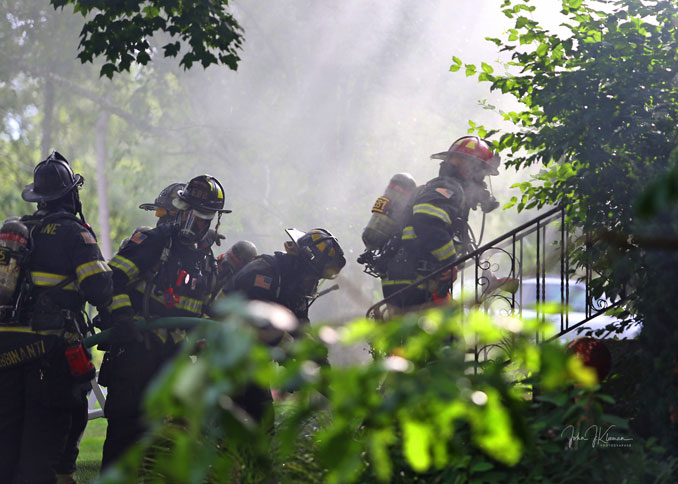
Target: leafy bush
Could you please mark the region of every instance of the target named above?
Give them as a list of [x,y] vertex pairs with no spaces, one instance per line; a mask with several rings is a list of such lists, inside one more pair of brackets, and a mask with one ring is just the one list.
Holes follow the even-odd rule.
[[[505,330],[480,313],[467,314],[441,309],[409,315],[384,323],[361,319],[341,328],[323,326],[310,328],[307,336],[275,349],[258,343],[245,302],[231,299],[227,318],[222,322],[210,322],[195,330],[191,338],[209,342],[197,357],[190,358],[190,344],[156,382],[145,401],[152,430],[147,438],[132,450],[119,466],[100,480],[105,483],[134,482],[143,468],[145,482],[184,483],[223,482],[339,482],[580,482],[584,479],[605,483],[610,476],[618,482],[644,482],[645,477],[675,472],[677,462],[651,459],[657,449],[629,433],[624,419],[603,413],[601,405],[611,398],[596,393],[596,375],[557,345],[533,345],[530,336],[538,327],[530,323],[518,331],[514,320]],[[233,403],[233,398],[249,381],[293,391],[292,396],[277,407],[279,416],[273,433],[267,432]],[[318,365],[325,353],[325,342],[347,345],[366,340],[373,348],[374,360],[366,365],[337,368]],[[471,350],[503,339],[507,352],[494,350],[494,359],[478,364]]]

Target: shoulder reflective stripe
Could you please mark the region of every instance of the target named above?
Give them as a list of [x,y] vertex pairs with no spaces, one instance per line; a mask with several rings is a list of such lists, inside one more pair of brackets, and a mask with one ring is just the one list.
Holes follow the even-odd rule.
[[119,255],[116,255],[109,261],[108,265],[112,268],[120,270],[127,275],[128,279],[136,279],[140,272],[137,266],[130,260],[126,258]]
[[124,294],[118,294],[113,296],[111,305],[110,306],[111,311],[112,311],[126,307],[131,307],[131,301],[128,295],[123,293]]
[[76,268],[76,272],[78,283],[82,283],[83,280],[90,276],[97,274],[111,271],[110,267],[104,262],[100,260],[95,260],[82,264]]
[[437,249],[432,251],[432,254],[440,261],[444,261],[456,255],[456,250],[454,240],[450,240],[450,241],[441,247]]
[[407,226],[403,229],[402,233],[401,240],[412,240],[417,238],[417,236],[414,230],[413,226]]
[[[32,271],[30,274],[34,285],[36,286],[45,287],[55,286],[67,278],[65,275],[43,272]],[[68,290],[77,290],[78,288],[75,281],[69,283],[61,289]]]
[[446,224],[451,224],[451,220],[449,214],[444,210],[431,204],[425,203],[414,205],[413,210],[413,214],[423,214],[431,216],[443,220]]

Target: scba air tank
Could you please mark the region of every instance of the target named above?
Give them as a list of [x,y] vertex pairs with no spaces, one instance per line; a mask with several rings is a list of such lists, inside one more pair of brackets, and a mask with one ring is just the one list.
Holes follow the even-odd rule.
[[21,270],[21,263],[23,256],[28,244],[29,232],[27,227],[22,223],[18,217],[10,217],[4,221],[0,229],[0,306],[13,306],[15,294]]
[[362,239],[367,249],[372,250],[381,248],[391,236],[395,234],[401,227],[407,214],[405,213],[416,187],[416,183],[413,177],[407,173],[398,173],[391,178],[384,194],[375,201],[372,210],[372,215],[362,234]]

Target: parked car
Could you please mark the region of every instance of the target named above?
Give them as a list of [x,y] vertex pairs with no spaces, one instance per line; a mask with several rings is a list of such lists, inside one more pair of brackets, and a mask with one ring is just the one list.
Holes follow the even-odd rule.
[[[587,318],[586,303],[586,287],[584,283],[573,279],[569,279],[567,288],[561,286],[561,279],[557,277],[547,277],[539,280],[539,288],[536,278],[524,279],[515,295],[516,305],[522,308],[522,318],[530,318],[543,317],[552,323],[557,333],[574,326]],[[603,312],[584,324],[566,333],[559,338],[562,342],[567,342],[587,334],[589,330],[599,330],[620,320]],[[621,333],[606,333],[592,336],[597,337],[625,339],[634,339],[639,333],[641,328],[639,324],[629,326]],[[542,300],[542,293],[544,302],[559,305],[567,305],[568,311],[563,313],[559,311],[551,314],[537,313],[536,300]],[[589,314],[594,315],[612,304],[608,299],[602,299],[595,302]],[[537,293],[539,289],[539,299]]]

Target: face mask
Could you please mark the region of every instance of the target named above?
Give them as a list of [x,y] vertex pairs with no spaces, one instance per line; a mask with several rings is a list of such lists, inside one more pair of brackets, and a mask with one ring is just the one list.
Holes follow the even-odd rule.
[[208,230],[212,219],[214,217],[214,213],[210,214],[193,209],[188,210],[183,210],[179,212],[179,237],[186,242],[195,243],[204,237]]

